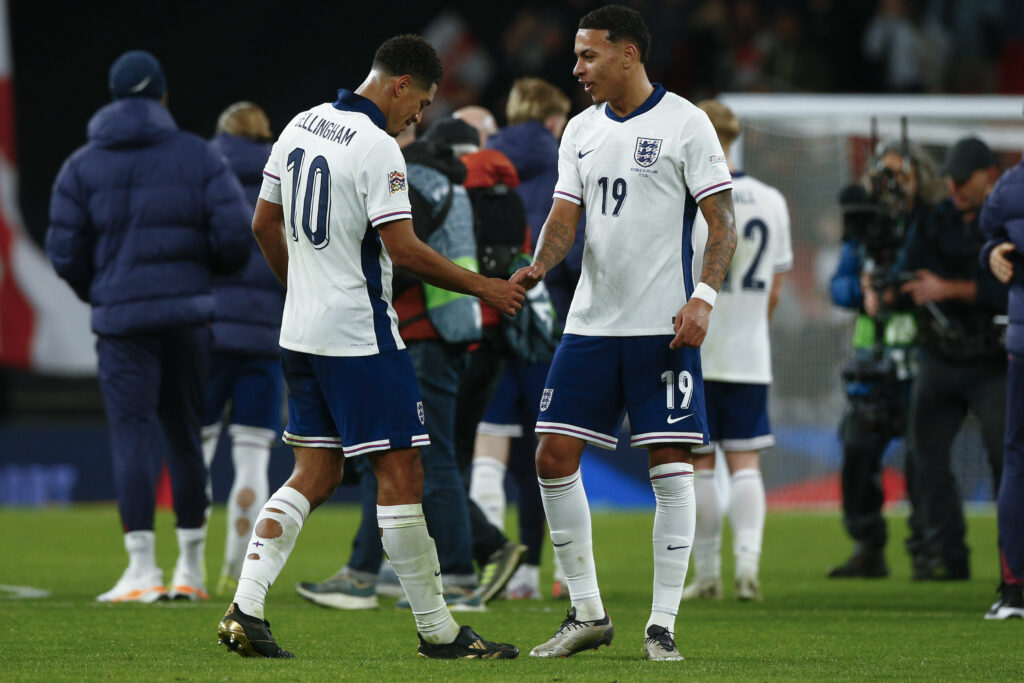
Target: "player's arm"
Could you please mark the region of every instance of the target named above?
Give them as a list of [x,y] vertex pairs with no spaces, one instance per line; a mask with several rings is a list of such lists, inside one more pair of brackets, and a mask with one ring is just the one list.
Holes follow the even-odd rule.
[[[704,254],[703,267],[700,282],[718,293],[728,271],[737,242],[733,204],[730,188],[701,199],[698,205],[708,225],[708,237]],[[699,347],[706,336],[712,303],[693,295],[676,316],[673,324],[676,334],[670,345],[671,349],[684,346]]]
[[768,319],[771,320],[775,309],[778,303],[780,296],[782,287],[783,273],[778,272],[774,274],[772,286],[769,294],[768,309]]
[[252,230],[264,256],[274,273],[283,285],[287,286],[288,254],[285,238],[283,207],[279,204],[259,198],[256,207],[252,222]]
[[525,296],[524,288],[499,278],[487,278],[454,264],[416,237],[411,219],[401,219],[378,226],[378,233],[394,264],[407,271],[429,284],[452,291],[476,296],[491,306],[512,316],[521,309]]
[[520,269],[509,279],[512,283],[521,285],[528,290],[544,279],[546,274],[566,257],[575,240],[576,232],[582,211],[581,206],[567,200],[556,198],[542,229],[535,252],[533,263],[529,266]]

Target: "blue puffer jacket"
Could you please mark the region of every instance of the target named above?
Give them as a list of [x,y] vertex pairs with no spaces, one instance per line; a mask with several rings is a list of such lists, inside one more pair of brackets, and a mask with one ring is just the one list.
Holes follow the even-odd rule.
[[[520,185],[516,190],[524,203],[531,231],[532,243],[534,247],[553,203],[553,193],[558,177],[558,141],[539,121],[529,121],[504,128],[488,139],[487,147],[496,149],[507,155],[515,167],[520,179]],[[547,274],[545,282],[560,320],[564,322],[582,269],[585,217],[581,217],[574,243],[565,259]]]
[[92,305],[92,329],[99,335],[123,335],[208,322],[213,316],[212,272],[233,272],[243,266],[249,254],[249,211],[240,185],[223,158],[200,137],[179,131],[169,111],[157,101],[146,98],[126,98],[101,108],[88,123],[88,142],[64,163],[52,192],[46,250],[58,274],[69,283],[78,296]]
[[[268,356],[278,356],[280,328],[284,303],[285,290],[268,265],[255,239],[249,237],[250,254],[248,262],[241,272],[217,279],[214,284],[215,312],[212,328],[214,350]],[[224,156],[243,186],[249,205],[249,218],[245,226],[247,231],[262,183],[262,172],[270,151],[269,145],[245,138],[221,133],[212,139],[211,145]]]
[[1008,304],[1009,322],[1006,340],[1006,350],[1013,354],[1024,354],[1024,161],[1004,173],[985,202],[980,217],[980,227],[987,240],[980,254],[981,264],[987,271],[989,267],[989,256],[993,248],[1002,242],[1012,242],[1015,248],[1009,255],[1014,268],[1013,278],[1010,283]]

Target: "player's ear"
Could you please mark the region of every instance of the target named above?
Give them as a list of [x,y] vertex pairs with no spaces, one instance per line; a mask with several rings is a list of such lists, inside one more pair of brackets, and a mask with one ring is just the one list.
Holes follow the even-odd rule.
[[412,88],[412,77],[408,75],[403,75],[396,78],[393,84],[393,93],[395,97],[402,97]]

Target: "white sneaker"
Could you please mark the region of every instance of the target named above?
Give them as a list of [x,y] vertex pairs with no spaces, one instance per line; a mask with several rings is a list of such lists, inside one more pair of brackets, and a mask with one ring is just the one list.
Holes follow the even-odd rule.
[[512,600],[541,599],[539,579],[539,567],[535,565],[528,565],[524,564],[517,569],[510,579],[506,587],[506,598]]
[[690,584],[686,586],[682,592],[682,600],[722,600],[722,585],[720,577],[709,578],[699,577]]
[[762,601],[762,595],[758,578],[756,574],[745,574],[737,574],[735,581],[735,594],[737,599],[741,601]]
[[202,570],[198,571],[185,567],[179,562],[175,569],[168,598],[174,600],[207,601],[209,596],[204,583]]
[[167,592],[162,579],[162,571],[158,568],[137,576],[131,569],[126,570],[114,587],[96,598],[100,602],[129,602],[150,603],[167,599]]

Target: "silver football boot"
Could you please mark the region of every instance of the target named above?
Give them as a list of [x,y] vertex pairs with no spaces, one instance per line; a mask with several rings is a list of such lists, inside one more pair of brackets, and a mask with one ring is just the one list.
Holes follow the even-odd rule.
[[598,648],[603,645],[610,645],[615,631],[607,612],[602,619],[591,621],[580,621],[576,619],[576,609],[573,607],[568,610],[566,617],[555,634],[548,641],[533,648],[530,653],[531,657],[547,658],[568,657],[585,650]]
[[679,652],[674,642],[671,632],[663,626],[651,625],[647,630],[647,634],[644,641],[643,650],[643,659],[657,661],[683,661],[684,657]]

